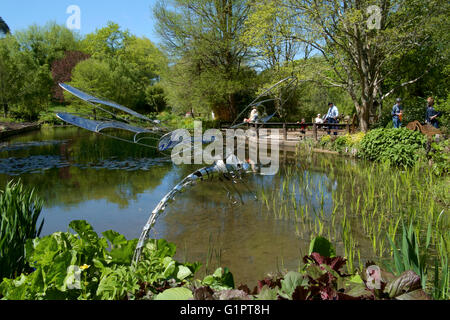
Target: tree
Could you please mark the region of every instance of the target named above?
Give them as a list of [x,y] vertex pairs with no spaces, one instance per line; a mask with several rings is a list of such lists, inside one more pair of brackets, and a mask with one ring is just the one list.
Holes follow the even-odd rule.
[[5,35],[10,33],[10,29],[8,25],[6,23],[2,18],[1,16],[0,18],[0,33],[3,33]]
[[80,51],[67,51],[64,57],[53,62],[51,67],[52,77],[55,83],[52,89],[52,95],[54,99],[60,102],[64,102],[64,97],[62,88],[59,87],[58,83],[63,83],[70,82],[72,77],[72,71],[75,66],[80,62],[89,58],[90,56]]
[[255,58],[263,62],[263,68],[272,70],[276,74],[280,73],[282,67],[290,67],[292,73],[292,64],[300,50],[303,49],[306,59],[309,55],[308,45],[301,49],[300,43],[294,39],[295,29],[295,21],[285,5],[283,7],[283,0],[262,0],[260,1],[253,1],[249,15],[245,22],[245,29],[241,41],[252,47],[255,52]]
[[49,94],[52,81],[50,74],[46,65],[42,66],[35,60],[33,55],[30,51],[24,50],[20,50],[20,43],[12,36],[9,35],[0,41],[0,103],[2,104],[5,118],[11,110],[18,117],[33,120],[37,119],[40,111],[47,107],[49,100]]
[[[441,1],[424,2],[417,0],[332,0],[328,1],[310,0],[287,0],[285,4],[287,8],[297,19],[299,27],[302,31],[294,35],[290,34],[285,35],[303,43],[310,45],[316,52],[326,59],[329,69],[321,70],[318,81],[325,82],[330,86],[345,89],[351,97],[360,120],[360,130],[368,131],[370,114],[374,112],[378,99],[378,104],[393,92],[382,92],[385,79],[396,70],[385,69],[393,57],[403,57],[408,51],[421,46],[427,37],[423,27]],[[417,78],[396,85],[399,87],[405,86],[418,80],[421,75]]]
[[66,52],[79,50],[80,42],[79,35],[70,30],[65,26],[56,24],[55,22],[50,22],[43,26],[32,25],[25,30],[16,32],[14,35],[20,45],[21,50],[25,50],[31,52],[34,58],[41,66],[46,65],[50,66],[54,60],[63,58]]
[[128,30],[121,30],[120,26],[116,23],[109,21],[106,27],[101,28],[92,33],[88,34],[82,42],[83,50],[95,58],[115,57],[119,52],[125,50],[128,44],[132,37]]
[[167,61],[165,57],[148,38],[139,38],[130,34],[127,30],[121,30],[120,26],[110,21],[107,26],[87,35],[83,43],[83,49],[93,57],[81,62],[74,68],[71,84],[83,90],[127,106],[137,111],[148,112],[164,109],[165,101],[161,97],[164,93],[158,88],[149,89],[158,83],[161,70],[166,68]]
[[221,119],[232,119],[237,115],[239,100],[248,94],[248,90],[252,88],[251,79],[246,78],[251,74],[249,68],[245,65],[249,57],[247,45],[239,40],[243,31],[244,25],[249,9],[248,1],[240,0],[217,0],[213,1],[193,0],[177,0],[166,3],[161,2],[155,6],[154,13],[157,23],[157,30],[163,41],[163,45],[171,58],[172,66],[164,80],[168,93],[169,103],[180,110],[193,109],[200,103],[205,110],[213,110]]
[[12,52],[14,49],[18,51],[18,46],[13,37],[8,36],[0,41],[0,102],[2,106],[3,110],[4,117],[8,117],[9,105],[14,101],[14,97],[17,92],[17,82],[20,78],[17,67],[13,62]]
[[57,86],[58,76],[53,82],[51,76],[51,67],[54,62],[63,58],[68,51],[77,51],[80,47],[79,43],[80,39],[78,35],[64,26],[51,22],[43,26],[33,25],[22,31],[19,31],[14,34],[14,38],[18,45],[19,57],[16,63],[29,69],[29,71],[23,69],[23,72],[28,74],[25,78],[19,81],[22,86],[18,96],[25,97],[30,101],[24,101],[16,105],[16,112],[19,117],[23,115],[31,119],[36,119],[40,110],[45,110],[51,101],[52,94],[52,90],[60,90]]

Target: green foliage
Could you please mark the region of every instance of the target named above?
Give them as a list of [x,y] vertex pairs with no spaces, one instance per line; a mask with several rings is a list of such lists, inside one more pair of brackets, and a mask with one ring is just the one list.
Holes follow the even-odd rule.
[[[72,221],[69,226],[77,233],[63,232],[58,232],[40,239],[28,240],[25,260],[36,270],[30,273],[24,273],[16,279],[5,279],[0,285],[0,293],[6,299],[33,300],[76,299],[134,299],[138,294],[141,299],[145,294],[149,299],[159,292],[157,288],[163,286],[170,280],[176,285],[181,285],[183,281],[190,279],[200,266],[196,264],[180,264],[172,258],[176,250],[174,245],[162,239],[158,240],[147,240],[142,255],[142,260],[136,265],[130,265],[138,239],[126,240],[124,236],[112,231],[107,231],[103,233],[104,238],[100,238],[86,221]],[[143,286],[146,290],[140,291]]]
[[[395,240],[388,237],[393,251],[394,267],[390,266],[391,271],[398,275],[399,275],[408,270],[412,270],[420,276],[422,282],[422,286],[425,288],[427,279],[427,275],[426,254],[430,244],[431,230],[431,224],[429,225],[426,246],[420,250],[426,253],[421,256],[417,237],[411,223],[408,230],[403,224],[402,229],[403,231],[401,244],[396,245]],[[397,247],[401,248],[398,251]]]
[[216,290],[220,290],[233,289],[235,285],[233,276],[229,269],[227,268],[221,269],[223,268],[218,268],[212,275],[208,275],[203,279],[202,284],[210,287]]
[[80,40],[78,35],[63,25],[59,25],[54,22],[50,22],[43,26],[39,26],[34,24],[22,31],[18,31],[14,35],[20,45],[21,50],[29,51],[40,66],[50,66],[54,60],[62,58],[66,51],[78,50]]
[[439,176],[448,174],[450,171],[450,155],[449,157],[450,149],[450,139],[445,140],[438,143],[433,141],[431,144],[431,149],[428,155],[432,162],[432,166],[431,169],[434,174]]
[[168,96],[169,105],[177,111],[209,112],[213,110],[219,119],[234,120],[240,109],[255,88],[254,78],[257,73],[246,64],[249,59],[249,52],[246,45],[240,41],[244,23],[249,9],[249,2],[240,0],[236,1],[212,2],[195,0],[181,1],[176,0],[165,3],[158,3],[153,10],[157,23],[156,30],[161,35],[163,47],[174,61],[164,74],[163,84]]
[[418,152],[424,149],[426,141],[426,137],[419,132],[405,129],[379,129],[372,130],[365,135],[360,144],[360,148],[358,152],[358,156],[364,159],[385,162],[387,161],[393,165],[398,166],[410,167],[414,165],[419,158]]
[[329,142],[325,144],[332,149],[341,153],[342,152],[346,151],[348,152],[350,148],[353,148],[358,149],[361,142],[365,135],[365,133],[364,132],[360,132],[356,134],[347,134],[340,136],[339,136],[333,141],[329,141]]
[[[393,253],[393,262],[387,265],[389,270],[397,275],[401,274],[410,269],[420,276],[422,288],[426,288],[427,280],[429,274],[430,268],[428,256],[430,249],[432,225],[431,222],[428,226],[425,245],[420,246],[412,224],[407,228],[402,224],[402,239],[396,244],[395,240],[388,237]],[[449,273],[448,256],[445,241],[442,235],[438,246],[439,256],[434,258],[434,278],[432,282],[433,288],[431,291],[434,299],[448,299],[448,291],[450,275]]]
[[332,143],[331,139],[331,136],[329,135],[323,135],[321,138],[320,142],[320,146],[325,147]]
[[180,128],[193,129],[194,127],[194,121],[195,119],[191,117],[186,117],[183,115],[179,115],[169,112],[166,111],[155,115],[158,120],[159,120],[167,126],[173,128]]
[[351,275],[343,274],[341,268],[345,265],[345,261],[342,257],[326,258],[316,252],[303,258],[305,264],[299,272],[289,272],[280,278],[267,278],[260,282],[256,298],[260,300],[275,300],[279,299],[298,300],[384,300],[388,299],[407,300],[430,300],[421,287],[419,276],[412,271],[407,271],[396,277],[383,271],[377,265],[371,265],[357,274]]
[[450,297],[449,286],[450,288],[450,271],[448,257],[448,244],[445,243],[445,238],[441,235],[440,242],[439,250],[440,256],[440,260],[436,257],[434,260],[434,264],[433,297],[436,299],[448,300]]
[[[128,31],[122,31],[119,25],[111,22],[106,26],[87,36],[83,41],[83,47],[92,58],[79,63],[73,70],[71,85],[89,93],[111,100],[137,111],[146,113],[163,110],[166,105],[164,90],[157,81],[162,70],[166,68],[167,61],[164,56],[148,38],[140,38],[130,35]],[[66,96],[73,103],[79,103],[74,97]]]
[[30,190],[23,186],[20,180],[17,182],[10,181],[6,186],[4,191],[0,189],[0,279],[13,277],[27,270],[27,264],[25,260],[25,244],[28,239],[36,238],[40,234],[44,221],[43,219],[38,228],[37,222],[43,206],[43,202],[35,196],[34,190]]
[[13,117],[29,120],[36,119],[40,111],[44,109],[48,103],[50,95],[50,90],[52,83],[48,65],[40,65],[38,61],[34,56],[33,52],[21,49],[21,43],[14,37],[10,35],[0,41],[0,103],[4,115],[6,118],[10,112]]

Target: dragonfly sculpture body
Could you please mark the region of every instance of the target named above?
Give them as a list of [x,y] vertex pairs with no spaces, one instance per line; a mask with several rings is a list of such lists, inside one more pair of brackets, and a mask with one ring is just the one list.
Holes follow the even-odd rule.
[[[187,144],[183,139],[179,139],[179,129],[172,131],[162,125],[159,120],[151,119],[117,103],[95,97],[69,85],[60,83],[60,87],[94,107],[93,114],[84,115],[78,115],[67,113],[56,113],[58,118],[65,122],[90,131],[116,139],[143,146],[156,149],[163,154],[181,143]],[[210,166],[197,170],[186,177],[165,195],[155,207],[143,229],[134,254],[133,262],[138,262],[147,238],[158,217],[165,209],[169,202],[174,200],[175,196],[191,186],[201,181],[210,180],[216,177],[220,180],[230,200],[234,203],[239,203],[232,193],[237,193],[240,198],[240,202],[243,203],[242,197],[234,185],[239,183],[244,185],[248,191],[252,192],[244,180],[249,173],[258,173],[258,164],[250,164],[232,154],[226,154],[223,159],[218,159]],[[265,116],[258,120],[258,124],[263,124],[269,121],[278,113],[281,117],[281,110],[294,91],[298,80],[294,77],[288,77],[278,82],[265,90],[244,109],[232,124],[230,128],[235,129],[247,123],[245,122],[238,122],[243,114],[252,107],[264,108]],[[273,102],[276,111],[268,115],[263,104]],[[127,138],[109,133],[120,130],[128,132],[132,135]],[[195,147],[195,137],[187,143],[196,153]],[[213,138],[202,141],[200,145],[214,142]],[[126,118],[118,114],[127,114]]]

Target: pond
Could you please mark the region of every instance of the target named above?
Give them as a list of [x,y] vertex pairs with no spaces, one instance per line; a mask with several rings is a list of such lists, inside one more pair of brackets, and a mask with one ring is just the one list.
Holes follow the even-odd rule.
[[[349,159],[328,155],[283,153],[280,172],[274,176],[250,176],[248,184],[258,195],[257,202],[246,189],[240,189],[245,205],[233,205],[219,180],[207,181],[194,186],[176,197],[159,218],[150,236],[154,238],[163,238],[177,245],[176,259],[180,261],[201,262],[204,267],[203,272],[212,273],[217,266],[229,267],[233,274],[236,284],[245,283],[251,286],[268,274],[286,269],[295,270],[308,250],[310,240],[313,235],[322,234],[333,239],[339,254],[351,254],[341,240],[346,234],[346,224],[335,224],[336,211],[347,210],[354,240],[353,248],[357,248],[358,260],[371,259],[377,252],[370,237],[358,225],[359,218],[351,219],[350,211],[360,210],[352,205],[363,201],[359,188],[354,195],[348,188],[348,181],[354,186],[362,185],[365,178],[353,176],[341,168],[366,168],[366,164]],[[182,179],[200,166],[177,166],[159,156],[153,149],[137,146],[71,127],[59,128],[46,128],[9,139],[0,143],[0,184],[2,188],[9,180],[20,178],[28,187],[34,187],[45,203],[41,216],[45,221],[41,237],[59,231],[66,231],[71,220],[87,220],[98,234],[107,230],[115,230],[125,235],[128,239],[138,238],[151,212],[163,196]],[[379,257],[385,256],[387,252],[381,247]]]

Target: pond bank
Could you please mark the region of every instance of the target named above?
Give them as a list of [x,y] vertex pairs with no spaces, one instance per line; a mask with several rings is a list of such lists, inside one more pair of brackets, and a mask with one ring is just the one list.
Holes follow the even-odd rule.
[[35,122],[33,123],[14,123],[0,122],[0,140],[16,135],[35,130],[40,129],[41,125]]

